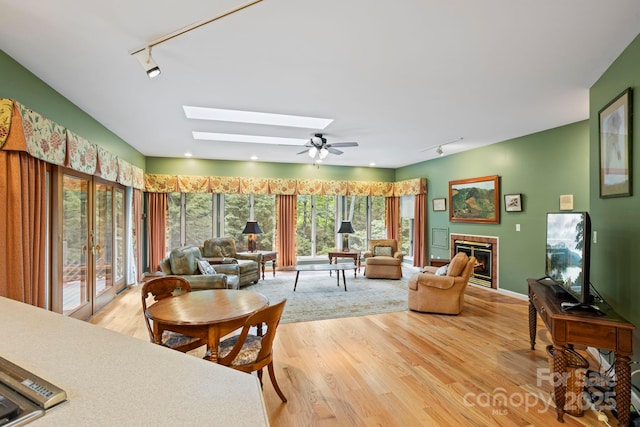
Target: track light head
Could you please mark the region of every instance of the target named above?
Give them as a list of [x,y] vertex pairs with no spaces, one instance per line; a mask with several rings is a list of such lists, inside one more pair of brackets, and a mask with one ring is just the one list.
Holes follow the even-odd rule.
[[143,67],[149,78],[153,78],[157,76],[161,73],[160,69],[153,59],[151,55],[151,47],[148,47],[134,54]]
[[439,156],[443,156],[443,151],[442,146],[438,146],[436,150],[436,152]]

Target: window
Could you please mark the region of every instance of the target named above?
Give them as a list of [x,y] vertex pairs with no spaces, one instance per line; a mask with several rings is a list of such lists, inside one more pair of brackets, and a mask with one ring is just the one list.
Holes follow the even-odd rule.
[[385,196],[370,196],[370,217],[369,221],[370,225],[370,239],[383,239],[387,237],[385,222]]
[[297,241],[297,255],[304,257],[314,257],[320,255],[327,255],[329,251],[335,249],[336,235],[336,196],[324,196],[298,195]]
[[214,195],[210,193],[168,193],[167,243],[167,255],[171,249],[187,245],[195,245],[199,246],[203,244],[204,240],[213,237],[214,223],[214,218],[213,214],[214,210]]
[[273,250],[273,241],[275,230],[275,195],[258,195],[228,194],[224,196],[224,224],[223,235],[234,239],[237,251],[247,251],[247,236],[242,234],[247,221],[252,220],[257,221],[263,233],[257,236],[257,250]]
[[181,193],[170,193],[167,195],[168,211],[168,217],[166,223],[167,228],[166,235],[166,244],[165,246],[167,254],[174,248],[182,247],[181,231],[182,227],[181,224],[182,212]]
[[185,195],[185,243],[188,245],[194,245],[201,246],[205,240],[213,237],[213,195],[210,193],[189,193]]
[[414,213],[414,206],[415,196],[402,196],[400,200],[401,220],[402,253],[409,258],[413,257]]

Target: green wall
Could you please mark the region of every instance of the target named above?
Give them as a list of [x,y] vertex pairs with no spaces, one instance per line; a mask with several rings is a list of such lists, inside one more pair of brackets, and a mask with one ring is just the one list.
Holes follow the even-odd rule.
[[[536,278],[544,275],[546,224],[546,212],[559,211],[559,195],[574,194],[574,210],[589,210],[588,171],[589,142],[588,137],[588,121],[583,121],[453,155],[401,168],[396,171],[396,178],[400,180],[416,177],[426,177],[428,189],[428,215],[427,226],[428,256],[446,258],[450,256],[449,249],[431,248],[431,231],[433,227],[448,228],[450,233],[499,237],[499,284],[500,288],[527,295],[526,279],[532,277]],[[480,177],[490,175],[500,175],[501,195],[521,192],[523,199],[523,212],[504,212],[502,196],[500,202],[500,224],[482,224],[449,222],[448,212],[432,212],[432,202],[434,198],[448,198],[448,183],[452,180]],[[520,224],[520,232],[516,231],[516,224]]]
[[395,171],[390,169],[359,167],[349,167],[306,164],[273,163],[245,161],[235,161],[169,158],[150,157],[146,158],[146,172],[149,173],[197,176],[232,176],[245,177],[323,179],[363,181],[378,181],[391,182],[395,181]]
[[[619,94],[629,87],[633,88],[632,111],[640,109],[640,37],[637,37],[592,87],[590,93],[590,120],[589,124],[590,142],[590,209],[593,230],[597,232],[597,243],[592,244],[591,279],[604,298],[622,315],[640,328],[640,284],[638,280],[638,271],[632,266],[640,264],[640,225],[638,214],[640,203],[638,165],[640,165],[640,149],[637,144],[640,133],[640,114],[634,114],[632,118],[632,141],[633,193],[631,197],[601,199],[599,195],[599,111]],[[640,360],[640,332],[637,328],[634,337],[635,345],[634,360]],[[640,387],[640,375],[636,375],[633,382]]]
[[59,93],[49,86],[7,55],[4,51],[0,50],[0,98],[10,98],[18,101],[27,107],[83,137],[92,143],[102,146],[110,152],[138,167],[144,168],[144,156],[116,135],[110,131]]

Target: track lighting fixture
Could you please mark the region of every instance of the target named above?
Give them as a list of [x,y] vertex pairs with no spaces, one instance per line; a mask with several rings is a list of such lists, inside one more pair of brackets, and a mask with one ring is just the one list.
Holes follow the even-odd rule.
[[425,149],[421,150],[421,152],[423,152],[434,149],[435,147],[435,153],[439,156],[443,156],[444,154],[443,146],[457,142],[461,141],[465,138],[461,137],[447,142],[425,148]]
[[151,55],[151,47],[149,46],[135,54],[136,57],[139,61],[143,67],[149,78],[153,78],[157,76],[161,73],[160,69],[153,59]]
[[161,37],[151,42],[145,47],[132,50],[128,54],[136,56],[144,68],[149,78],[154,78],[160,74],[160,69],[151,56],[151,48],[179,36],[208,24],[252,6],[262,1],[263,0],[253,0],[252,2],[238,7],[225,13],[204,21],[195,23],[179,30]]

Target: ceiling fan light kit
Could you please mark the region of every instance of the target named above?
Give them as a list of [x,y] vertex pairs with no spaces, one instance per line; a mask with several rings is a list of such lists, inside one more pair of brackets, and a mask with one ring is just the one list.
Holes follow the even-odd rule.
[[318,133],[313,135],[304,146],[309,148],[296,154],[308,153],[309,157],[317,161],[318,162],[325,159],[329,153],[337,155],[343,154],[343,151],[337,149],[332,147],[358,147],[358,142],[327,143],[327,139],[323,137],[323,134]]

